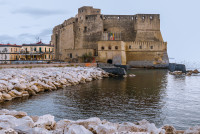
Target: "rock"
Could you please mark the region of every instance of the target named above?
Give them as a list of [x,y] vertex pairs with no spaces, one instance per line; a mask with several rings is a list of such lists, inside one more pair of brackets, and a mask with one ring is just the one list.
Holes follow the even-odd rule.
[[99,126],[97,125],[102,123],[100,119],[96,117],[93,118],[91,118],[84,120],[77,120],[75,123],[75,124],[84,126],[85,128],[90,129],[91,129],[92,126]]
[[137,75],[131,74],[129,74],[129,77],[135,77]]
[[186,74],[181,72],[183,71],[175,71],[173,72],[169,72],[169,74],[174,75],[181,75]]
[[196,74],[200,73],[196,68],[193,72],[195,74]]
[[92,132],[88,130],[84,127],[80,125],[72,124],[74,125],[66,126],[68,127],[64,130],[64,134],[94,134]]
[[118,124],[111,123],[107,123],[105,124],[101,124],[96,127],[96,133],[99,134],[112,134],[117,132]]
[[33,122],[37,122],[39,118],[38,116],[29,116],[32,118]]
[[194,126],[196,127],[192,127],[188,129],[183,133],[185,134],[200,134],[200,126]]
[[38,119],[34,124],[35,127],[44,128],[48,130],[52,130],[55,129],[56,121],[55,123],[54,116],[47,114],[49,115],[44,115],[39,117]]
[[10,128],[6,129],[4,129],[0,130],[0,134],[18,134],[14,129]]
[[3,100],[9,100],[7,101],[12,100],[12,96],[10,94],[4,93],[2,94]]
[[172,126],[166,125],[162,127],[165,131],[165,134],[176,134],[176,129]]

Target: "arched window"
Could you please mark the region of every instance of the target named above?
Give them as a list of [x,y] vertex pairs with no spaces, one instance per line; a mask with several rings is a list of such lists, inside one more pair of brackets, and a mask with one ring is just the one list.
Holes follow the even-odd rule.
[[102,45],[101,49],[104,50],[104,47]]
[[115,49],[118,50],[118,46],[115,46]]
[[108,49],[111,50],[111,46],[109,46]]

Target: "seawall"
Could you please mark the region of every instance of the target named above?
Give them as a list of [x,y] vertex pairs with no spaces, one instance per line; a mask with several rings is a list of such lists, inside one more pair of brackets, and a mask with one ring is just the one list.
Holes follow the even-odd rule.
[[0,102],[4,101],[8,101],[19,97],[26,97],[38,94],[39,92],[50,91],[56,90],[63,87],[76,85],[81,83],[85,83],[94,80],[98,79],[102,79],[104,77],[108,77],[108,73],[99,68],[91,67],[90,68],[86,67],[50,67],[48,68],[20,68],[14,69],[10,68],[4,69],[0,69]]

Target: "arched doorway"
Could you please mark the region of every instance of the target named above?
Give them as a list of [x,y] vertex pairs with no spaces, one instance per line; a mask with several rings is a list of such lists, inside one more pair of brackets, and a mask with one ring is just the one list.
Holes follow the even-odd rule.
[[113,60],[112,62],[112,59],[108,59],[107,62],[108,64],[112,64]]

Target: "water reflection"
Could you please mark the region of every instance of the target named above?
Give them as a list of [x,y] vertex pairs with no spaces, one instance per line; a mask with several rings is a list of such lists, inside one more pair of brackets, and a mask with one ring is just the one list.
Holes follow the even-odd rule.
[[[93,117],[95,116],[100,117],[103,119],[107,119],[111,121],[135,121],[143,119],[147,119],[154,122],[159,119],[159,123],[162,124],[161,120],[164,118],[159,115],[162,113],[162,108],[165,102],[162,101],[162,99],[165,94],[165,90],[167,83],[166,79],[167,71],[165,70],[131,70],[130,73],[136,74],[136,77],[118,78],[112,78],[101,80],[86,84],[77,86],[75,87],[67,88],[63,92],[64,98],[67,98],[68,101],[56,102],[61,99],[59,96],[56,96],[55,103],[59,103],[62,105],[57,105],[57,109],[63,109],[63,107],[76,107],[76,109],[73,109],[74,111],[73,119]],[[76,113],[78,111],[79,115],[77,117]]]

